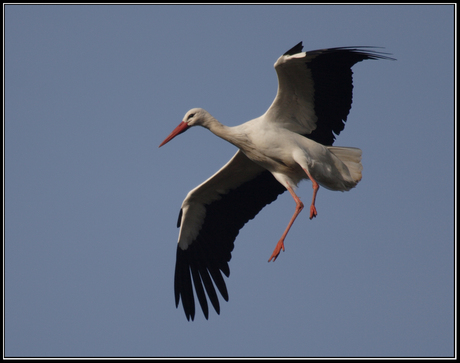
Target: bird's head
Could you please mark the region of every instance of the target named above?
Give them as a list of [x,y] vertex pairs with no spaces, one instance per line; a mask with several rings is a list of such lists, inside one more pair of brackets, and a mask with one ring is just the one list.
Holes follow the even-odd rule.
[[207,118],[213,118],[208,112],[203,109],[199,108],[193,108],[186,113],[182,121],[159,146],[160,147],[164,145],[178,135],[186,131],[190,127],[198,125],[205,126]]

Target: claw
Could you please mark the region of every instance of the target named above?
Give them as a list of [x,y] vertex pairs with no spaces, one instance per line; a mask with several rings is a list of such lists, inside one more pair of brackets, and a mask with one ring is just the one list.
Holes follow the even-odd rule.
[[273,263],[275,261],[280,253],[281,249],[284,251],[285,251],[284,245],[284,241],[282,240],[280,240],[277,244],[268,262],[271,262],[273,259]]
[[313,218],[317,216],[317,211],[314,205],[312,204],[310,208],[310,221]]

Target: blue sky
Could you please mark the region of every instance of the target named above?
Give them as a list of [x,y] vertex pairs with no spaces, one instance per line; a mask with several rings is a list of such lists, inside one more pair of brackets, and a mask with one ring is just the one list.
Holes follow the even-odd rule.
[[[273,356],[302,357],[397,356],[450,356],[454,355],[454,9],[451,5],[342,6],[338,5],[222,6],[5,6],[5,266],[5,356],[203,356]],[[264,114],[276,95],[277,80],[273,65],[277,58],[301,40],[305,50],[341,46],[370,45],[385,47],[398,61],[364,61],[354,67],[354,101],[345,129],[334,144],[363,149],[363,178],[357,188],[345,193],[320,189],[317,199],[318,217],[311,221],[304,210],[286,238],[286,251],[273,263],[266,263],[295,208],[292,198],[286,192],[245,226],[237,238],[230,265],[229,302],[222,302],[220,316],[212,311],[207,322],[199,310],[194,322],[187,322],[184,312],[174,307],[173,280],[179,208],[187,192],[212,174],[233,156],[236,148],[201,128],[194,128],[158,150],[158,146],[191,107],[203,107],[224,124],[236,125]],[[305,202],[311,199],[311,183],[301,182],[298,194]]]

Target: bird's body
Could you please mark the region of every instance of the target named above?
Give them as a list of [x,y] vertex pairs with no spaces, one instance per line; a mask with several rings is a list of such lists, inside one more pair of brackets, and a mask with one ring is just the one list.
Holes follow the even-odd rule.
[[175,278],[176,305],[182,300],[187,319],[194,318],[195,307],[192,283],[204,314],[208,317],[207,295],[218,314],[220,310],[215,285],[224,299],[228,301],[228,293],[221,273],[229,275],[228,263],[236,236],[243,225],[287,189],[296,202],[295,212],[270,258],[274,261],[284,247],[284,240],[294,221],[303,208],[303,204],[295,193],[296,185],[303,179],[310,179],[313,187],[313,196],[310,208],[310,220],[317,215],[315,200],[319,185],[331,190],[346,191],[356,186],[361,179],[361,149],[331,146],[336,134],[342,130],[351,105],[352,83],[351,67],[357,62],[366,59],[389,58],[375,52],[366,52],[353,48],[337,48],[301,53],[302,47],[300,43],[278,59],[275,65],[279,82],[278,93],[273,103],[264,115],[237,126],[229,127],[223,125],[203,109],[197,108],[188,111],[180,124],[163,142],[160,147],[190,127],[199,125],[208,129],[216,135],[236,146],[239,150],[229,162],[210,178],[189,192],[182,205],[178,223],[180,230],[177,251]]
[[[295,189],[300,180],[309,178],[304,169],[308,170],[315,180],[328,189],[344,191],[353,188],[361,178],[361,151],[356,148],[344,148],[324,146],[310,139],[279,125],[276,120],[271,120],[265,115],[234,127],[227,127],[221,124],[206,111],[202,109],[197,108],[188,111],[184,119],[188,118],[192,113],[200,126],[207,128],[216,135],[233,144],[241,150],[249,159],[263,168],[271,172],[284,187],[288,188],[288,185]],[[345,162],[354,164],[350,167],[354,172],[353,178]],[[335,155],[334,151],[340,155],[345,155],[343,161]]]

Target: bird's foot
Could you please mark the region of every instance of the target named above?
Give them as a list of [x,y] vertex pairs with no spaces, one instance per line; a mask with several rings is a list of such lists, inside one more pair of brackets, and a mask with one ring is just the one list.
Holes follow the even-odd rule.
[[273,260],[273,262],[274,262],[280,253],[281,249],[284,251],[285,251],[284,244],[284,238],[282,238],[277,244],[269,260],[267,261],[270,262]]
[[310,216],[309,218],[311,219],[317,216],[317,211],[313,203],[310,208]]

